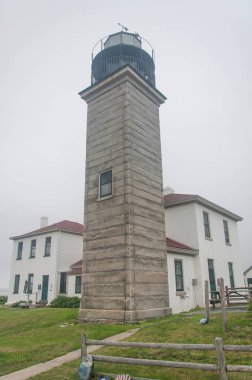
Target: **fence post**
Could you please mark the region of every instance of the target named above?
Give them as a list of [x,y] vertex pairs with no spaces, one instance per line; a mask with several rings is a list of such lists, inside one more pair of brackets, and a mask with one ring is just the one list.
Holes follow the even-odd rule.
[[86,334],[81,333],[81,359],[82,359],[87,356],[87,346],[86,344],[87,338]]
[[206,317],[209,321],[209,287],[207,279],[205,282],[205,307]]
[[225,286],[225,293],[227,302],[227,306],[229,306],[230,305],[229,298],[228,286]]
[[221,276],[220,281],[220,288],[221,304],[223,320],[223,331],[226,332],[227,330],[227,317],[225,301],[225,293],[224,284],[224,280]]
[[219,367],[220,379],[223,380],[228,380],[226,368],[225,361],[225,357],[223,347],[223,343],[221,338],[216,337],[215,340],[216,349],[218,366]]

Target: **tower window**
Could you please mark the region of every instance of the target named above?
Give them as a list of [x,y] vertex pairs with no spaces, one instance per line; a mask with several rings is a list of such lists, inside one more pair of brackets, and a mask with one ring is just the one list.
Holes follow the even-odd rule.
[[100,198],[112,195],[112,170],[109,170],[102,173],[100,173],[99,182],[99,196]]

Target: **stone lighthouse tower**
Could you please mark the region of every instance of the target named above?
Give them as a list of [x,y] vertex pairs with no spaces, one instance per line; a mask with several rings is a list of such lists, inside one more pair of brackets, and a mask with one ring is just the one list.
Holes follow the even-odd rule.
[[122,31],[101,40],[99,52],[93,56],[91,85],[79,94],[88,104],[86,152],[85,205],[85,226],[83,262],[83,278],[81,304],[79,312],[79,320],[86,321],[131,323],[155,317],[164,316],[172,312],[169,306],[164,216],[161,150],[159,119],[159,106],[167,99],[155,88],[155,69],[152,48],[150,54],[143,46],[144,40],[137,35]]

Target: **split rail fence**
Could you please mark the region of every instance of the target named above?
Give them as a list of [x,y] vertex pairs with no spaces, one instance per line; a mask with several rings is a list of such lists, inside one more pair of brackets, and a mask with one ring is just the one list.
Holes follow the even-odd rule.
[[[240,352],[252,352],[252,345],[223,345],[223,340],[220,338],[215,338],[215,344],[188,344],[166,343],[151,343],[129,342],[116,342],[104,340],[89,340],[86,336],[82,336],[82,346],[81,344],[82,357],[87,356],[87,347],[91,345],[108,346],[113,346],[129,348],[146,348],[159,349],[182,350],[193,350],[216,351],[217,360],[216,364],[197,363],[187,362],[182,362],[159,360],[139,359],[123,357],[119,357],[99,355],[92,355],[93,360],[94,362],[115,363],[119,363],[136,365],[153,366],[175,368],[180,368],[197,370],[218,371],[221,380],[228,380],[228,372],[252,372],[252,365],[226,365],[225,355],[225,351]],[[133,377],[132,380],[152,380],[150,379],[145,379],[137,377]]]

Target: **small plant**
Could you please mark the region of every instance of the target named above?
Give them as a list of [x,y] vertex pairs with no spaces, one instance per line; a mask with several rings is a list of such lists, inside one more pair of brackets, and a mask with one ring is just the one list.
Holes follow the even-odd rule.
[[4,305],[7,301],[7,296],[0,296],[0,305]]
[[79,308],[80,304],[80,298],[78,297],[69,297],[61,295],[59,295],[51,302],[50,307],[55,308]]

